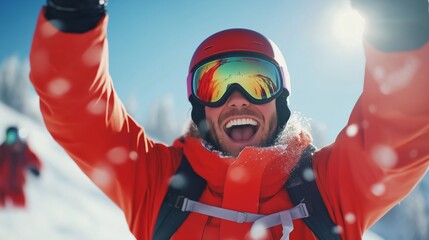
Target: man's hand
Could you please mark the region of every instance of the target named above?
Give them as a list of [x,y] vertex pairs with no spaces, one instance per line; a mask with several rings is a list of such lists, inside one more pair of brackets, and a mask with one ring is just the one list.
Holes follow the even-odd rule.
[[47,0],[47,5],[58,10],[65,11],[73,12],[78,11],[96,11],[101,10],[102,10],[102,12],[107,4],[107,0]]
[[107,4],[107,0],[47,0],[46,14],[45,15],[48,20],[58,29],[61,31],[71,33],[83,33],[88,31],[94,28],[102,17],[105,15],[105,8]]
[[31,166],[28,168],[31,173],[35,176],[38,177],[40,176],[40,172],[39,169],[38,169],[35,167]]
[[373,46],[382,51],[388,52],[393,51],[404,51],[416,49],[426,44],[429,39],[429,23],[428,0],[351,0],[352,7],[358,11],[366,20],[366,24],[365,37]]
[[428,0],[351,0],[352,7],[362,14],[366,19],[370,21],[375,20],[402,19],[415,19],[427,16],[428,14]]

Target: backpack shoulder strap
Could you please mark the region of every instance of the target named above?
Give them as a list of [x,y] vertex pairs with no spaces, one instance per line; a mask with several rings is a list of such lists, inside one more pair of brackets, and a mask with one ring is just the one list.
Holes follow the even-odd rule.
[[169,188],[161,206],[155,226],[154,233],[152,239],[161,240],[169,240],[186,219],[191,212],[182,212],[180,208],[183,204],[183,201],[185,197],[197,202],[206,186],[206,181],[195,172],[184,155],[176,173],[170,182]]
[[2,143],[0,146],[0,165],[1,163],[6,161],[6,143]]
[[313,154],[316,149],[313,145],[311,145],[305,149],[296,167],[292,171],[290,177],[285,186],[294,205],[297,205],[303,202],[305,203],[309,212],[310,216],[306,218],[302,219],[305,223],[312,231],[317,238],[321,240],[332,240],[341,239],[337,230],[336,232],[337,226],[331,219],[321,196],[314,178],[314,171],[312,165],[312,158]]
[[[305,202],[310,215],[309,217],[302,219],[319,240],[339,240],[340,236],[335,230],[337,226],[331,219],[315,182],[314,179],[314,172],[312,166],[312,156],[316,148],[310,145],[303,153],[297,165],[293,170],[289,179],[285,186],[294,205]],[[159,212],[152,239],[169,240],[186,219],[190,212],[183,212],[180,208],[183,204],[184,197],[197,201],[201,195],[206,185],[206,181],[193,170],[185,156],[183,156],[182,160],[175,174],[170,183],[170,185]]]
[[4,143],[0,145],[0,164],[4,161],[5,157],[5,150]]
[[0,162],[3,158],[3,150],[4,152],[3,148],[3,144],[0,144]]

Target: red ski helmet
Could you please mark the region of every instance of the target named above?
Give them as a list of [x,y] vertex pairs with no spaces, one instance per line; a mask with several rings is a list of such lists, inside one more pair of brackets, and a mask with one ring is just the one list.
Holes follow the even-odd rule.
[[281,129],[285,126],[290,116],[290,111],[288,105],[288,97],[291,91],[289,75],[285,61],[282,54],[276,44],[266,37],[259,33],[252,30],[244,29],[228,29],[216,33],[205,39],[197,48],[194,53],[190,63],[187,81],[188,98],[192,105],[192,119],[197,126],[200,126],[200,122],[205,119],[205,113],[204,106],[196,100],[192,93],[192,81],[195,68],[208,59],[216,59],[231,53],[243,56],[250,56],[261,55],[275,63],[280,71],[282,82],[282,92],[276,99],[276,104],[278,119],[278,128]]

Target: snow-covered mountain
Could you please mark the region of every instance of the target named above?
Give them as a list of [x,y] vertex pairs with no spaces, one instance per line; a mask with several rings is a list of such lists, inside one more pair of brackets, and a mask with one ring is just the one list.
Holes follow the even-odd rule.
[[[0,139],[2,142],[4,137],[1,130],[11,125],[17,125],[27,130],[29,144],[43,162],[44,166],[39,179],[29,175],[26,188],[27,196],[27,209],[17,209],[10,206],[4,209],[0,209],[0,240],[54,240],[58,239],[67,240],[130,240],[135,239],[129,231],[123,214],[102,192],[98,190],[65,153],[53,140],[45,128],[32,120],[12,110],[0,103]],[[363,239],[368,240],[383,240],[369,231]]]

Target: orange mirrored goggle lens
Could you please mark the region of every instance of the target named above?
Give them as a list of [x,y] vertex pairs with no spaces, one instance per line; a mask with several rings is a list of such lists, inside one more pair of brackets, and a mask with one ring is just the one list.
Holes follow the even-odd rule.
[[282,88],[282,81],[278,67],[273,63],[263,59],[251,57],[227,57],[215,60],[204,64],[196,69],[193,74],[192,85],[193,95],[199,100],[209,105],[218,103],[223,100],[225,95],[232,86],[235,86],[243,92],[252,102],[259,103],[267,102],[273,98],[277,97]]

